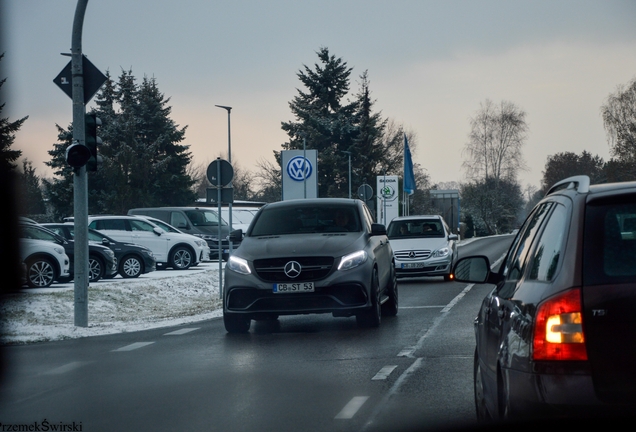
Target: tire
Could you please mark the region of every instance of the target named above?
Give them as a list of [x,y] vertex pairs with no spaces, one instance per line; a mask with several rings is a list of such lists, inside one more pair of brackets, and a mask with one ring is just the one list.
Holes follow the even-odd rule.
[[382,315],[392,317],[396,316],[398,312],[398,287],[396,273],[395,268],[393,263],[392,265],[392,269],[388,284],[386,290],[388,296],[388,300],[382,305]]
[[224,312],[223,317],[225,327],[227,332],[233,334],[241,334],[248,333],[251,325],[251,318],[238,314],[229,314]]
[[89,255],[88,271],[89,277],[89,282],[96,282],[102,278],[105,271],[105,267],[101,259],[95,256]]
[[119,274],[124,278],[136,278],[140,276],[143,272],[143,264],[141,260],[135,256],[131,255],[123,258],[119,265]]
[[171,251],[170,256],[170,260],[169,264],[173,269],[178,270],[185,270],[189,268],[195,260],[194,259],[194,255],[189,248],[180,246]]
[[492,418],[487,408],[484,392],[483,383],[483,378],[477,352],[475,348],[474,361],[474,397],[477,420],[480,422],[486,422],[492,420]]
[[370,328],[374,328],[379,326],[381,321],[382,311],[380,300],[380,292],[377,268],[374,268],[372,278],[370,293],[371,301],[372,305],[369,309],[359,313],[356,316],[356,320],[359,327]]
[[35,258],[27,261],[27,285],[32,288],[44,288],[50,286],[56,278],[56,270],[51,260],[47,258]]

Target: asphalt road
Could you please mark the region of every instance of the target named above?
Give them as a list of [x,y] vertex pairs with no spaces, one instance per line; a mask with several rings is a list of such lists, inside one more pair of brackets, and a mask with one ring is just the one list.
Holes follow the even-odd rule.
[[[446,427],[474,423],[472,376],[474,343],[473,322],[481,301],[490,288],[454,282],[444,283],[441,278],[399,280],[400,309],[397,317],[384,319],[379,329],[358,329],[354,318],[334,318],[329,315],[285,316],[274,322],[256,322],[248,335],[227,335],[220,318],[179,327],[5,348],[6,370],[0,391],[0,424],[4,425],[35,425],[88,431],[99,430],[129,430],[352,431],[399,430],[414,427]],[[459,254],[486,254],[495,262],[513,239],[507,236],[484,239],[462,246]]]

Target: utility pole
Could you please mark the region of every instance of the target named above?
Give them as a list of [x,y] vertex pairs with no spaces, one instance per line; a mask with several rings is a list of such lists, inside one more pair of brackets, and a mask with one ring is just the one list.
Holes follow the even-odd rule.
[[[74,170],[74,290],[74,326],[88,327],[88,285],[89,281],[88,268],[88,224],[87,220],[88,208],[87,176],[86,165]],[[88,0],[78,0],[73,23],[71,53],[72,86],[73,142],[85,143],[85,113],[84,90],[84,76],[82,54],[82,37],[83,23]]]

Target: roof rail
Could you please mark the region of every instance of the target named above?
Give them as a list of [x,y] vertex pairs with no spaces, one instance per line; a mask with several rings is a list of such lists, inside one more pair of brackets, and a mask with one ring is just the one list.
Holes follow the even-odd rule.
[[559,190],[566,189],[576,189],[580,193],[589,193],[590,179],[587,175],[580,175],[578,176],[573,176],[562,180],[556,183],[550,188],[546,194],[546,196],[550,194]]

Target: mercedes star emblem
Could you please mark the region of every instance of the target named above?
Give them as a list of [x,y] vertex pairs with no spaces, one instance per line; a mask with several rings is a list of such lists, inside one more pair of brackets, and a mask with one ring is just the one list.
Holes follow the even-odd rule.
[[290,278],[295,278],[299,276],[301,272],[301,266],[298,262],[294,261],[290,261],[285,265],[284,270],[285,274]]

